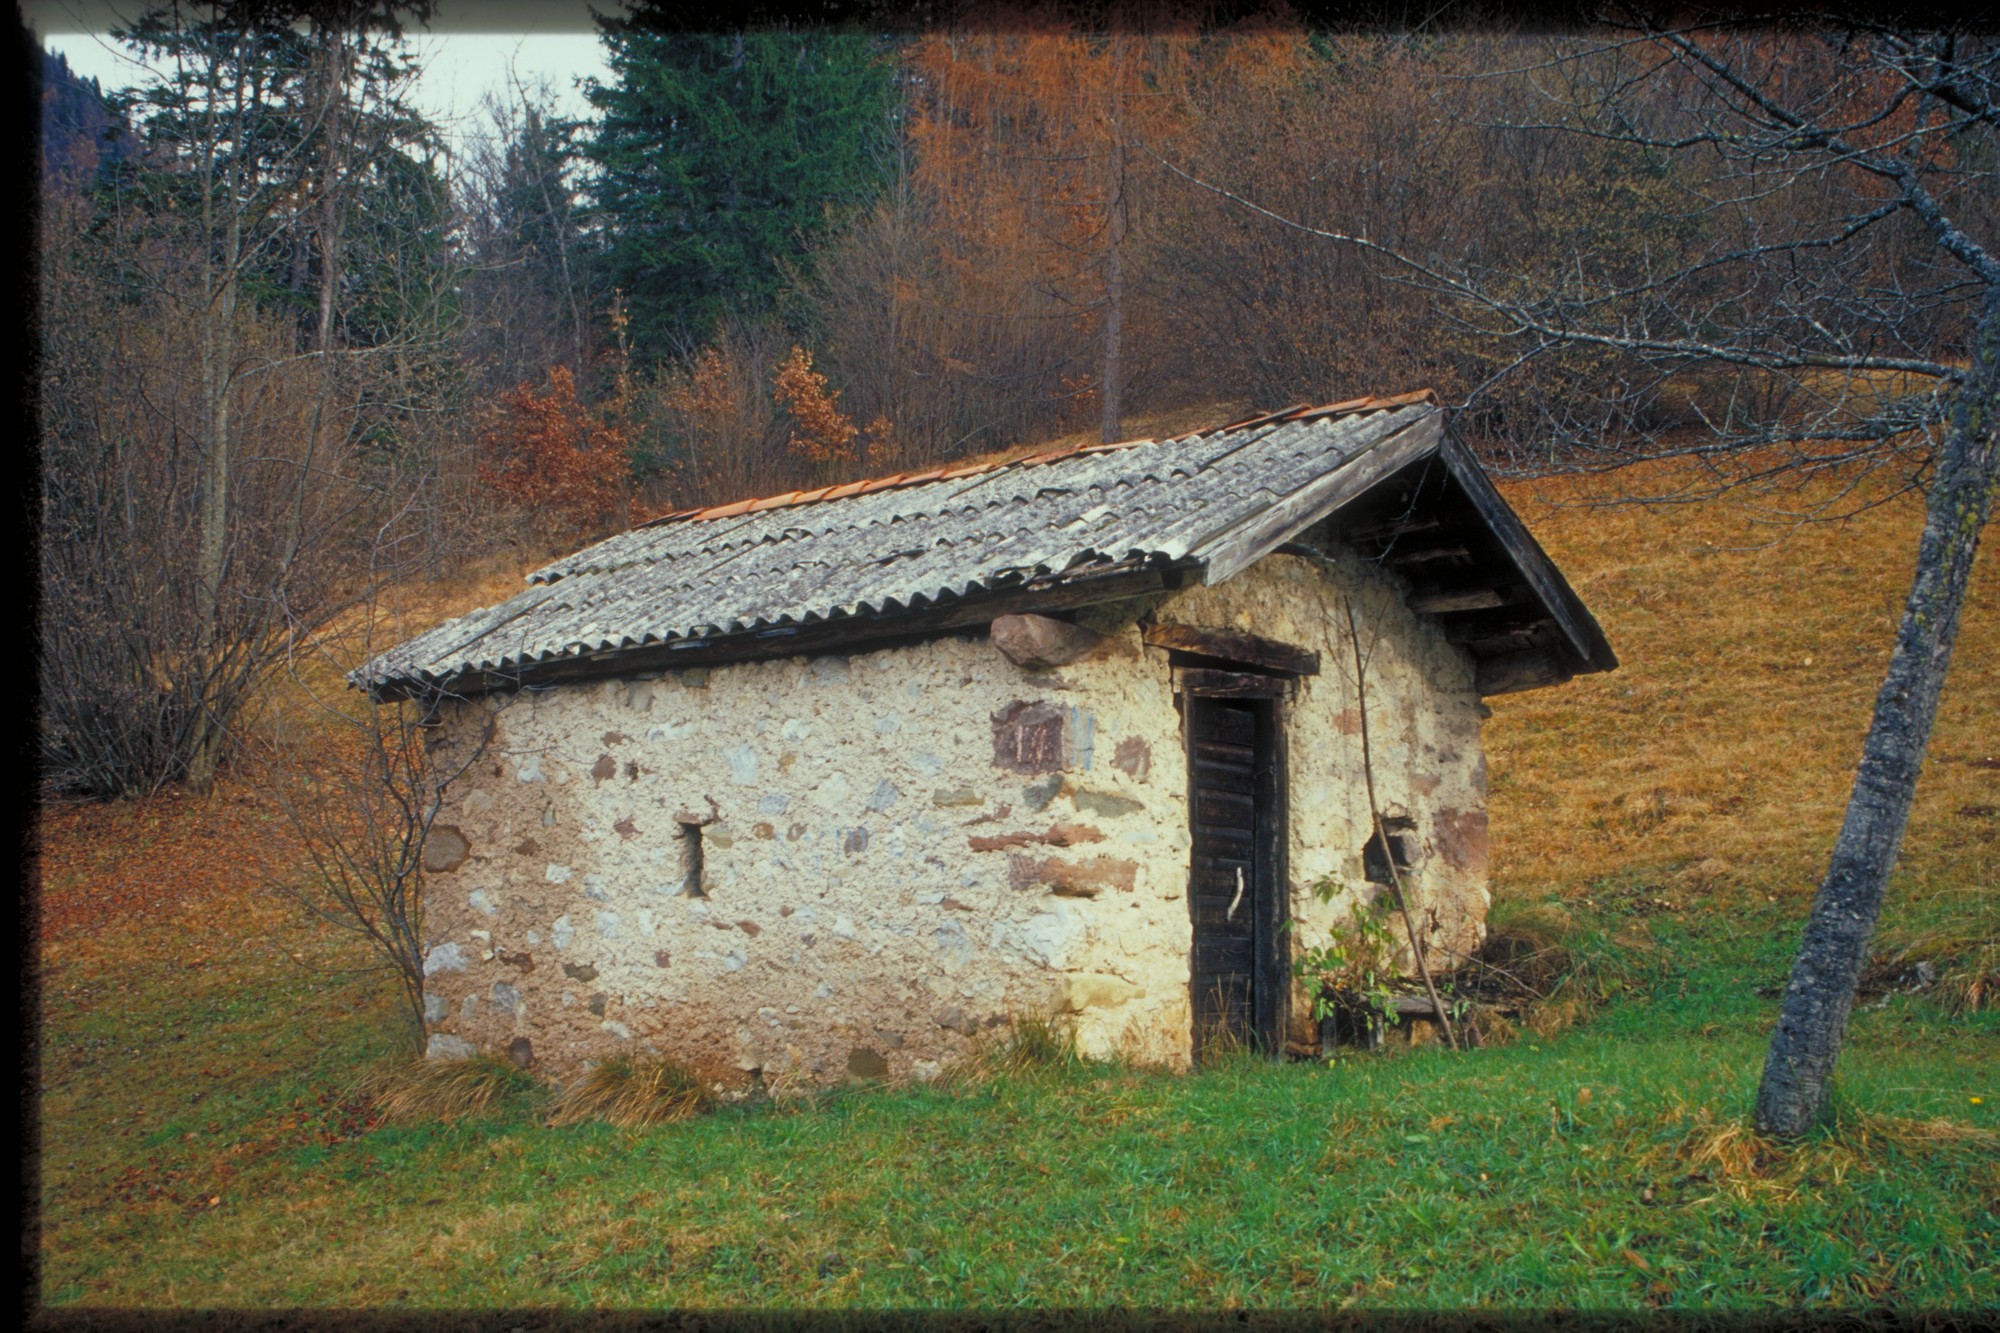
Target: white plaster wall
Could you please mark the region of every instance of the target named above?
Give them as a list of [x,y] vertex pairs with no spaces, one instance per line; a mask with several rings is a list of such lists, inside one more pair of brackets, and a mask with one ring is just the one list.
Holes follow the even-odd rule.
[[[1475,939],[1485,904],[1483,774],[1469,661],[1411,614],[1370,567],[1273,555],[1225,585],[1093,608],[1078,619],[1112,636],[1111,651],[1051,673],[1027,673],[979,638],[949,638],[847,658],[787,659],[572,686],[459,705],[446,719],[446,746],[467,747],[492,719],[494,734],[438,820],[457,865],[430,876],[429,1016],[436,1050],[506,1049],[521,1039],[556,1077],[618,1051],[662,1051],[725,1071],[757,1069],[772,1087],[861,1076],[930,1078],[1013,1015],[1071,1012],[1083,1051],[1185,1065],[1189,1053],[1186,766],[1167,655],[1140,645],[1138,616],[1250,630],[1321,651],[1324,667],[1289,704],[1292,910],[1304,931],[1320,930],[1359,891],[1367,822],[1351,661],[1339,599],[1345,588],[1362,620],[1378,787],[1385,804],[1418,820],[1417,897],[1439,907],[1441,941],[1462,948]],[[1017,703],[1057,710],[1062,732],[1058,772],[1018,772],[996,764],[994,717]],[[705,818],[703,897],[682,893],[681,817]],[[1309,888],[1330,875],[1347,896],[1328,907]]]

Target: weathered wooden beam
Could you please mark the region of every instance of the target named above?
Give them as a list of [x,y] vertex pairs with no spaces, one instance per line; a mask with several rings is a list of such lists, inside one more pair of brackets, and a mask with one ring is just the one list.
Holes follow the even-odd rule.
[[1382,557],[1390,563],[1399,565],[1418,564],[1447,559],[1467,558],[1470,553],[1467,547],[1460,545],[1410,549],[1403,551],[1393,551]]
[[1237,698],[1265,698],[1286,696],[1291,692],[1292,682],[1288,677],[1232,672],[1207,668],[1184,668],[1177,673],[1179,691],[1184,694],[1206,697]]
[[1407,604],[1411,610],[1420,614],[1443,614],[1501,607],[1509,602],[1502,589],[1491,587],[1473,587],[1459,589],[1411,594]]
[[1413,517],[1391,522],[1375,524],[1364,528],[1338,530],[1335,534],[1343,540],[1353,543],[1393,540],[1412,533],[1433,531],[1442,526],[1442,520],[1434,517],[1424,518]]
[[1521,618],[1502,622],[1486,616],[1477,621],[1448,621],[1443,626],[1444,637],[1450,642],[1461,645],[1488,643],[1512,643],[1517,650],[1529,646],[1525,641],[1544,632],[1553,631],[1555,637],[1546,639],[1548,644],[1559,641],[1560,632],[1552,619],[1542,616],[1532,618],[1524,614]]
[[1538,650],[1515,653],[1480,661],[1476,667],[1475,688],[1480,695],[1489,696],[1523,691],[1561,683],[1571,678],[1572,672],[1555,654]]
[[1598,672],[1616,669],[1617,659],[1595,619],[1474,459],[1455,441],[1447,440],[1438,452],[1452,476],[1530,588],[1559,624],[1578,658]]
[[1320,671],[1320,659],[1317,653],[1280,641],[1233,629],[1209,629],[1169,623],[1148,623],[1142,626],[1142,640],[1149,645],[1296,675],[1315,675]]
[[1553,644],[1562,642],[1560,629],[1544,607],[1531,599],[1524,603],[1459,612],[1440,618],[1438,624],[1449,641],[1463,643],[1489,637],[1502,637],[1523,631],[1524,627],[1547,626],[1557,631]]

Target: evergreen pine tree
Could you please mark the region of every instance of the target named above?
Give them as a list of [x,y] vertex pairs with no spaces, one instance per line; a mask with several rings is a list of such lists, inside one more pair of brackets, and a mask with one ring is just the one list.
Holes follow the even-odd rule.
[[632,337],[641,358],[655,359],[704,340],[725,316],[755,316],[774,307],[790,267],[804,267],[811,242],[875,196],[884,176],[896,104],[893,67],[880,37],[820,29],[775,29],[718,34],[662,31],[657,7],[645,3],[629,18],[600,19],[613,79],[586,90],[602,119],[584,152],[597,169],[593,187],[602,240],[603,280],[623,291],[632,313]]

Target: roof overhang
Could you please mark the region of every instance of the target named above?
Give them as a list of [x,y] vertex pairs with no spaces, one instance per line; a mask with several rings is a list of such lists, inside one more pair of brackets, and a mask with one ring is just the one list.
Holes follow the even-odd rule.
[[1467,449],[1442,431],[1429,448],[1407,451],[1388,468],[1377,468],[1371,484],[1322,511],[1316,520],[1328,536],[1399,577],[1411,609],[1437,622],[1448,639],[1466,650],[1476,663],[1479,694],[1494,695],[1561,683],[1577,675],[1615,670],[1619,662],[1595,618]]
[[[460,649],[430,650],[437,668],[384,675],[377,669],[355,675],[380,698],[464,695],[763,658],[868,650],[927,637],[979,629],[1005,614],[1060,612],[1171,589],[1191,578],[1219,584],[1276,551],[1320,549],[1337,542],[1396,576],[1412,609],[1433,620],[1476,661],[1478,691],[1492,695],[1557,683],[1582,673],[1613,670],[1618,663],[1594,618],[1470,454],[1447,430],[1445,411],[1418,396],[1390,401],[1396,415],[1368,407],[1388,429],[1299,481],[1300,468],[1238,461],[1239,474],[1269,481],[1239,493],[1216,527],[1121,556],[1079,551],[1067,568],[1001,570],[960,592],[867,600],[825,613],[710,632],[573,644],[560,653],[500,654],[443,667]],[[563,595],[568,577],[551,577],[512,601],[433,632],[487,639],[516,618],[535,616],[542,600]],[[1208,438],[1228,441],[1203,467],[1225,466],[1300,414],[1293,412],[1236,424]],[[936,479],[927,474],[907,481],[906,491]]]

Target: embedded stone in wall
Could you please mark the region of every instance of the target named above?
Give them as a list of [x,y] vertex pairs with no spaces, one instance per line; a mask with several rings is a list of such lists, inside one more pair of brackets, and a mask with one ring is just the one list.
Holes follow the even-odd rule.
[[1091,826],[1057,822],[1044,833],[1023,831],[987,836],[972,835],[967,838],[970,849],[977,852],[992,851],[1033,844],[1067,847],[1087,843],[1104,841],[1104,833]]
[[1078,1013],[1086,1009],[1115,1007],[1146,994],[1144,988],[1114,976],[1098,974],[1077,974],[1065,978],[1060,1006],[1063,1012]]
[[1106,817],[1115,817],[1142,812],[1145,808],[1142,802],[1134,799],[1080,788],[1071,795],[1072,803],[1079,812],[1091,813]]
[[1150,769],[1151,755],[1149,743],[1140,737],[1128,737],[1120,741],[1116,748],[1112,762],[1113,766],[1125,772],[1136,781],[1146,782]]
[[973,954],[973,944],[965,928],[956,921],[946,920],[938,925],[934,932],[934,941],[940,964],[948,974],[958,971],[971,961]]
[[1061,792],[1063,781],[1059,774],[1054,774],[1039,782],[1028,784],[1021,789],[1024,801],[1032,811],[1039,812],[1045,810]]
[[992,717],[995,767],[1025,773],[1054,773],[1062,768],[1065,754],[1064,737],[1065,710],[1040,702],[1032,703],[1017,700],[1008,704]]
[[1488,814],[1481,810],[1443,810],[1436,817],[1435,838],[1439,852],[1449,865],[1468,874],[1483,876],[1487,872],[1490,846]]
[[458,1036],[434,1032],[428,1039],[425,1054],[427,1060],[450,1060],[469,1059],[477,1053],[470,1042]]
[[432,827],[424,842],[422,857],[424,870],[437,873],[448,873],[456,870],[469,858],[469,842],[458,827],[446,825],[437,825]]
[[1000,921],[994,925],[993,945],[1001,954],[1016,953],[1046,968],[1060,970],[1069,964],[1071,952],[1083,943],[1086,933],[1083,923],[1064,904],[1054,910],[1036,912],[1023,922]]
[[1137,862],[1097,856],[1084,863],[1070,863],[1054,857],[1043,859],[1017,854],[1009,855],[1009,881],[1011,888],[1022,889],[1046,884],[1058,896],[1092,898],[1106,888],[1117,888],[1129,892],[1135,888]]
[[509,1057],[518,1066],[524,1069],[533,1067],[535,1060],[531,1040],[525,1036],[518,1036],[511,1041],[508,1048]]
[[1076,662],[1101,650],[1110,642],[1106,636],[1078,625],[1039,615],[1017,614],[998,617],[992,622],[990,633],[993,646],[1015,664],[1027,670],[1041,671]]
[[424,956],[423,975],[427,977],[446,971],[462,971],[467,969],[467,960],[457,942],[445,942],[434,947]]

